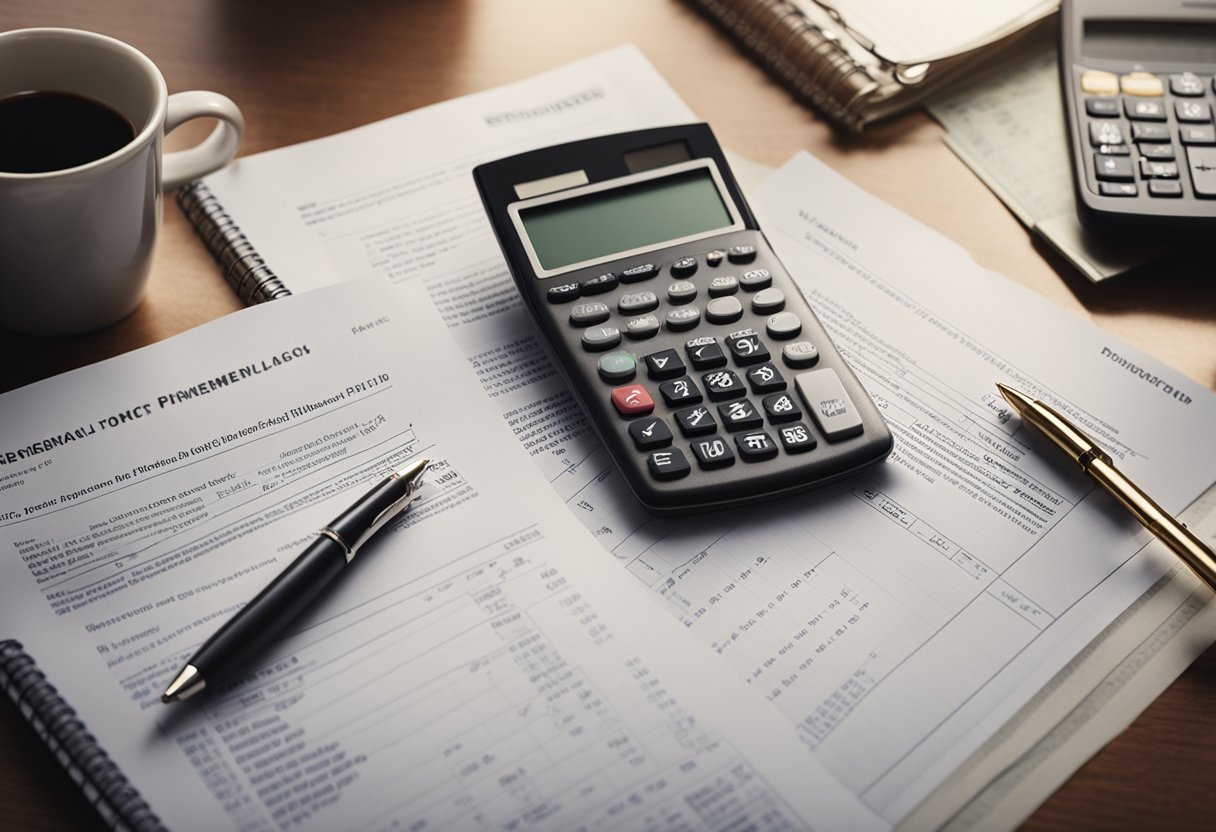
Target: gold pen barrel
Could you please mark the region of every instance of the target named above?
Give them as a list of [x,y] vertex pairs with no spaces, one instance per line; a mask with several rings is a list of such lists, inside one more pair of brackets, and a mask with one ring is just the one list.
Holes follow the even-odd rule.
[[1088,466],[1088,473],[1111,493],[1141,523],[1188,565],[1205,584],[1216,591],[1216,554],[1183,525],[1166,512],[1125,476],[1107,459],[1093,459]]

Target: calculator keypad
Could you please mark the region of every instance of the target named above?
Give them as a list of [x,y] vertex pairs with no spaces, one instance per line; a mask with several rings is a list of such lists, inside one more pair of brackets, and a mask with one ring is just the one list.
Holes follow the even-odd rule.
[[[821,442],[838,443],[863,432],[863,421],[833,368],[819,368],[820,352],[815,342],[807,338],[799,311],[787,309],[786,289],[774,286],[773,270],[750,244],[678,256],[665,263],[648,263],[557,287],[546,295],[553,304],[571,303],[566,319],[577,332],[584,353],[599,354],[597,369],[608,401],[653,480],[664,483],[685,478],[695,471],[715,471],[742,464],[748,471],[792,457],[809,460]],[[1134,178],[1137,168],[1129,157],[1111,157],[1117,160],[1116,180]],[[672,279],[658,290],[631,285],[662,274]],[[1126,141],[1116,124],[1114,131],[1093,131],[1104,142]],[[650,350],[639,350],[641,339],[659,337]],[[1163,169],[1153,180],[1169,181]]]
[[1141,71],[1119,74],[1085,69],[1077,74],[1078,117],[1088,140],[1088,184],[1091,191],[1132,205],[1143,201],[1146,214],[1165,200],[1204,200],[1216,198],[1215,155],[1207,149],[1216,147],[1216,95],[1212,77],[1191,72],[1162,75]]

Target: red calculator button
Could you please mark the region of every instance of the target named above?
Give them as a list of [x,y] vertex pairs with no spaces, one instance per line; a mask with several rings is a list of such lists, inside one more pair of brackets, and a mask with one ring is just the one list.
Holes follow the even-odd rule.
[[650,394],[642,385],[634,384],[612,389],[611,400],[620,415],[626,417],[648,414],[654,409],[654,402]]

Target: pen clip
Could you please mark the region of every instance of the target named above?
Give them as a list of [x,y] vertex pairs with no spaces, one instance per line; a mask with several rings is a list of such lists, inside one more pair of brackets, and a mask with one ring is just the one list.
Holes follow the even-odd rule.
[[404,485],[404,492],[381,509],[372,520],[364,525],[350,542],[347,558],[348,563],[352,560],[360,547],[417,498],[421,483],[421,476],[429,465],[429,460],[423,459],[389,476],[378,489],[401,487],[398,483]]

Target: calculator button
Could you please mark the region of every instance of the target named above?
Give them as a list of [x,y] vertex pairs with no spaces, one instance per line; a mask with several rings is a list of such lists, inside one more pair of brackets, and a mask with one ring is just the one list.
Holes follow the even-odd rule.
[[583,295],[593,295],[607,292],[617,287],[618,283],[617,277],[614,273],[608,272],[581,282],[579,285]]
[[783,376],[772,363],[767,362],[746,371],[747,378],[753,392],[757,394],[763,394],[785,390],[787,385]]
[[675,448],[671,448],[661,451],[657,451],[650,454],[647,461],[648,469],[654,478],[660,480],[675,480],[690,473],[691,467],[683,452]]
[[1095,117],[1117,117],[1120,113],[1119,104],[1118,99],[1112,98],[1085,98],[1085,105],[1087,115]]
[[1131,149],[1126,145],[1100,145],[1095,149],[1097,153],[1108,155],[1126,156],[1131,154]]
[[1216,149],[1204,147],[1187,147],[1186,152],[1192,182],[1195,195],[1204,198],[1211,198],[1216,197]]
[[1179,74],[1170,75],[1170,90],[1174,95],[1181,96],[1202,96],[1204,91],[1202,79],[1190,72],[1186,72]]
[[778,452],[778,446],[768,434],[760,429],[736,436],[735,443],[739,451],[739,456],[746,462],[761,461],[775,457]]
[[1117,94],[1119,90],[1118,76],[1108,72],[1092,70],[1087,70],[1081,75],[1080,85],[1083,92],[1095,95],[1109,96]]
[[666,313],[666,326],[673,331],[680,331],[694,328],[700,321],[701,314],[699,308],[695,306],[683,306]]
[[673,435],[670,429],[662,419],[655,417],[635,420],[629,424],[629,433],[635,444],[641,450],[666,447],[673,442]]
[[1137,123],[1132,125],[1132,139],[1138,142],[1169,142],[1172,138],[1171,134],[1167,126],[1161,124],[1147,123]]
[[1107,181],[1134,181],[1134,171],[1131,159],[1126,157],[1119,157],[1100,154],[1094,154],[1095,175],[1098,180]]
[[698,370],[712,369],[726,365],[727,360],[721,346],[715,338],[707,336],[686,342],[685,350],[693,367]]
[[762,406],[770,422],[776,424],[801,419],[802,413],[796,402],[788,393],[782,392],[765,397],[762,402]]
[[678,353],[673,349],[669,349],[644,356],[644,361],[647,367],[648,376],[653,379],[663,379],[677,377],[685,373],[686,368]]
[[746,271],[740,278],[740,284],[746,292],[757,291],[771,286],[772,280],[772,276],[770,271],[763,268]]
[[1181,182],[1173,180],[1153,180],[1148,182],[1148,191],[1151,197],[1163,197],[1170,198],[1181,197],[1183,192]]
[[733,294],[737,292],[739,288],[739,283],[737,278],[732,275],[720,275],[714,277],[709,284],[708,288],[708,292],[711,297],[720,297]]
[[808,341],[799,341],[785,345],[782,350],[782,358],[786,365],[792,368],[804,368],[813,366],[819,361],[819,354],[817,348]]
[[717,370],[703,375],[702,380],[711,401],[722,401],[742,397],[746,392],[743,383],[733,371],[727,370]]
[[769,317],[766,322],[766,330],[769,336],[775,339],[782,340],[793,338],[800,334],[802,329],[802,324],[800,320],[794,313],[786,311],[777,313]]
[[628,337],[634,340],[643,340],[657,335],[660,330],[660,320],[654,315],[646,315],[631,319],[626,322],[625,326]]
[[772,287],[758,291],[751,299],[752,311],[758,314],[768,314],[782,310],[785,303],[784,293],[779,289]]
[[718,405],[718,413],[723,425],[731,432],[756,428],[760,427],[763,423],[761,415],[751,403],[744,398],[727,403]]
[[1167,110],[1163,99],[1147,98],[1148,99],[1126,98],[1123,103],[1127,117],[1132,120],[1143,121],[1165,121],[1167,117]]
[[723,261],[726,256],[726,252],[720,249],[716,249],[707,253],[705,256],[706,263],[708,266],[715,267],[719,266]]
[[730,335],[726,340],[726,344],[736,364],[742,366],[746,366],[767,361],[770,357],[769,351],[756,333],[739,333]]
[[1138,195],[1138,190],[1137,185],[1133,183],[1113,182],[1099,182],[1099,193],[1104,196],[1119,197],[1134,197]]
[[829,441],[841,440],[860,434],[863,429],[862,420],[834,370],[830,367],[799,374],[796,379],[797,388],[811,416],[820,430]]
[[1157,76],[1147,72],[1138,71],[1125,74],[1120,79],[1120,86],[1123,94],[1145,97],[1159,97],[1164,95],[1164,86],[1161,80]]
[[800,422],[796,424],[781,427],[778,432],[781,443],[787,453],[801,453],[813,449],[818,442],[804,423]]
[[687,437],[716,433],[717,425],[709,409],[704,406],[698,406],[675,412],[674,415],[682,433]]
[[672,275],[678,277],[686,277],[691,275],[696,272],[698,265],[696,258],[692,257],[683,257],[675,260],[672,264],[670,270]]
[[622,314],[628,315],[649,312],[657,308],[659,304],[658,297],[654,292],[644,291],[622,294],[618,300],[618,311]]
[[735,458],[728,443],[721,437],[716,435],[704,439],[694,440],[690,445],[702,468],[709,469],[728,467],[734,463]]
[[686,376],[679,379],[664,382],[659,385],[660,392],[668,406],[677,407],[700,403],[703,399],[701,392],[692,379]]
[[1196,122],[1209,123],[1213,120],[1210,107],[1206,102],[1179,100],[1175,103],[1175,112],[1177,120],[1181,122]]
[[1089,122],[1090,145],[1096,147],[1103,145],[1124,145],[1125,141],[1121,126],[1116,122],[1105,121],[1101,122]]
[[641,384],[633,384],[615,388],[611,392],[611,401],[620,415],[627,417],[648,414],[654,409],[654,402],[648,391]]
[[714,298],[706,305],[706,316],[709,322],[716,324],[731,323],[740,319],[743,313],[742,303],[736,298],[732,296]]
[[571,308],[570,323],[579,326],[585,327],[600,323],[608,319],[610,315],[610,309],[605,303],[590,303],[578,304]]
[[1167,161],[1158,161],[1142,158],[1140,161],[1140,169],[1141,177],[1145,179],[1178,179],[1178,167],[1175,162]]
[[606,354],[599,359],[598,366],[598,373],[604,381],[611,383],[620,383],[632,379],[636,371],[637,363],[635,356],[624,350]]
[[741,264],[750,262],[754,260],[756,256],[756,248],[752,245],[736,245],[730,247],[727,252],[727,256],[731,263]]
[[678,281],[671,283],[668,287],[667,292],[668,300],[674,304],[683,304],[689,302],[695,298],[697,294],[697,289],[696,285],[688,281]]
[[551,287],[547,290],[546,295],[549,302],[554,304],[558,304],[568,302],[578,298],[581,294],[579,284],[575,283],[568,283]]
[[608,350],[619,345],[621,341],[621,331],[615,327],[607,325],[603,325],[586,329],[582,335],[582,344],[584,349],[592,352]]
[[1144,143],[1137,146],[1141,156],[1151,159],[1171,161],[1175,158],[1174,148],[1172,144],[1156,144]]
[[1202,126],[1188,125],[1179,125],[1179,133],[1182,143],[1186,145],[1209,145],[1216,144],[1216,129],[1209,125]]
[[659,272],[659,268],[657,264],[651,263],[645,263],[622,270],[618,275],[621,283],[629,284],[643,281],[655,277]]

